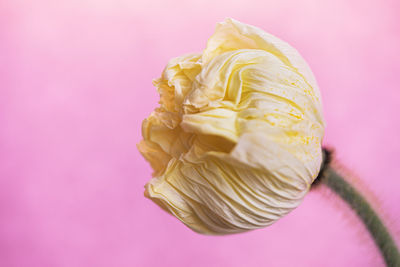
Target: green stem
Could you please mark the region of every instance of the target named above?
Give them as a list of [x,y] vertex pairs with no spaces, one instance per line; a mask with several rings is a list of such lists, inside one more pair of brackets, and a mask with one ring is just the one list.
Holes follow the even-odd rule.
[[347,203],[357,214],[368,230],[381,253],[387,266],[400,266],[400,254],[395,242],[394,241],[389,232],[378,215],[364,197],[336,171],[329,165],[324,169],[324,174],[319,181],[327,186]]

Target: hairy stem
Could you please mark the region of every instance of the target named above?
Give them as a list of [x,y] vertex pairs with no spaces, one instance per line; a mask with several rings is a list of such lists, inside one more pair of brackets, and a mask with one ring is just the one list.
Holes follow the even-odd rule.
[[324,168],[324,173],[318,178],[320,183],[324,184],[339,196],[355,211],[371,235],[375,243],[379,249],[384,260],[387,266],[400,266],[400,254],[395,242],[394,241],[389,232],[378,215],[364,197],[334,169],[328,164]]

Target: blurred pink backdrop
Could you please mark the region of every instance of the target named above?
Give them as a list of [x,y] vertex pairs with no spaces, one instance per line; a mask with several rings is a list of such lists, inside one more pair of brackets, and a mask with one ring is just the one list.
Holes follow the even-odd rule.
[[79,267],[172,266],[176,267],[309,266],[383,266],[383,262],[366,231],[347,207],[323,190],[311,191],[300,207],[271,227],[243,234],[223,237],[209,237],[196,234],[143,197],[143,186],[151,177],[150,167],[139,154],[135,146],[141,138],[141,121],[157,106],[158,96],[150,81],[159,76],[168,59],[185,53],[202,51],[217,22],[230,17],[255,25],[285,40],[297,48],[309,63],[317,77],[322,93],[327,124],[325,144],[336,148],[339,160],[354,171],[374,194],[391,230],[399,242],[400,216],[399,142],[400,122],[400,52],[400,6],[398,1],[350,1],[346,0],[326,1],[311,0],[301,1],[210,0],[196,1],[69,0],[57,1],[0,0],[0,267]]

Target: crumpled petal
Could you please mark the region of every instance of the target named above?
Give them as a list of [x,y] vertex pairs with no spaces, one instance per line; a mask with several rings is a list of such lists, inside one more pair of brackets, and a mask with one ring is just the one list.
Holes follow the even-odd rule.
[[137,148],[150,163],[154,171],[153,177],[146,185],[145,195],[196,232],[216,235],[237,233],[268,226],[298,206],[318,174],[322,158],[321,145],[324,132],[324,123],[320,93],[314,77],[306,63],[294,48],[277,38],[255,27],[231,19],[227,19],[218,25],[202,54],[193,54],[171,59],[164,71],[162,77],[154,82],[160,94],[160,106],[143,122],[142,131],[143,139]]

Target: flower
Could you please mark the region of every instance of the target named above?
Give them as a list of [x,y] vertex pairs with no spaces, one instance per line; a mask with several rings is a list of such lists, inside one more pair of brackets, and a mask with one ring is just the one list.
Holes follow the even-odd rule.
[[232,19],[227,19],[218,25],[202,54],[191,54],[172,59],[166,67],[160,79],[153,81],[160,94],[160,104],[142,124],[143,139],[138,145],[138,149],[150,163],[154,171],[153,178],[145,185],[145,195],[196,232],[216,235],[236,233],[268,226],[298,206],[318,174],[322,160],[321,145],[324,132],[321,98],[316,81],[306,62],[292,46],[256,27],[244,24]]

